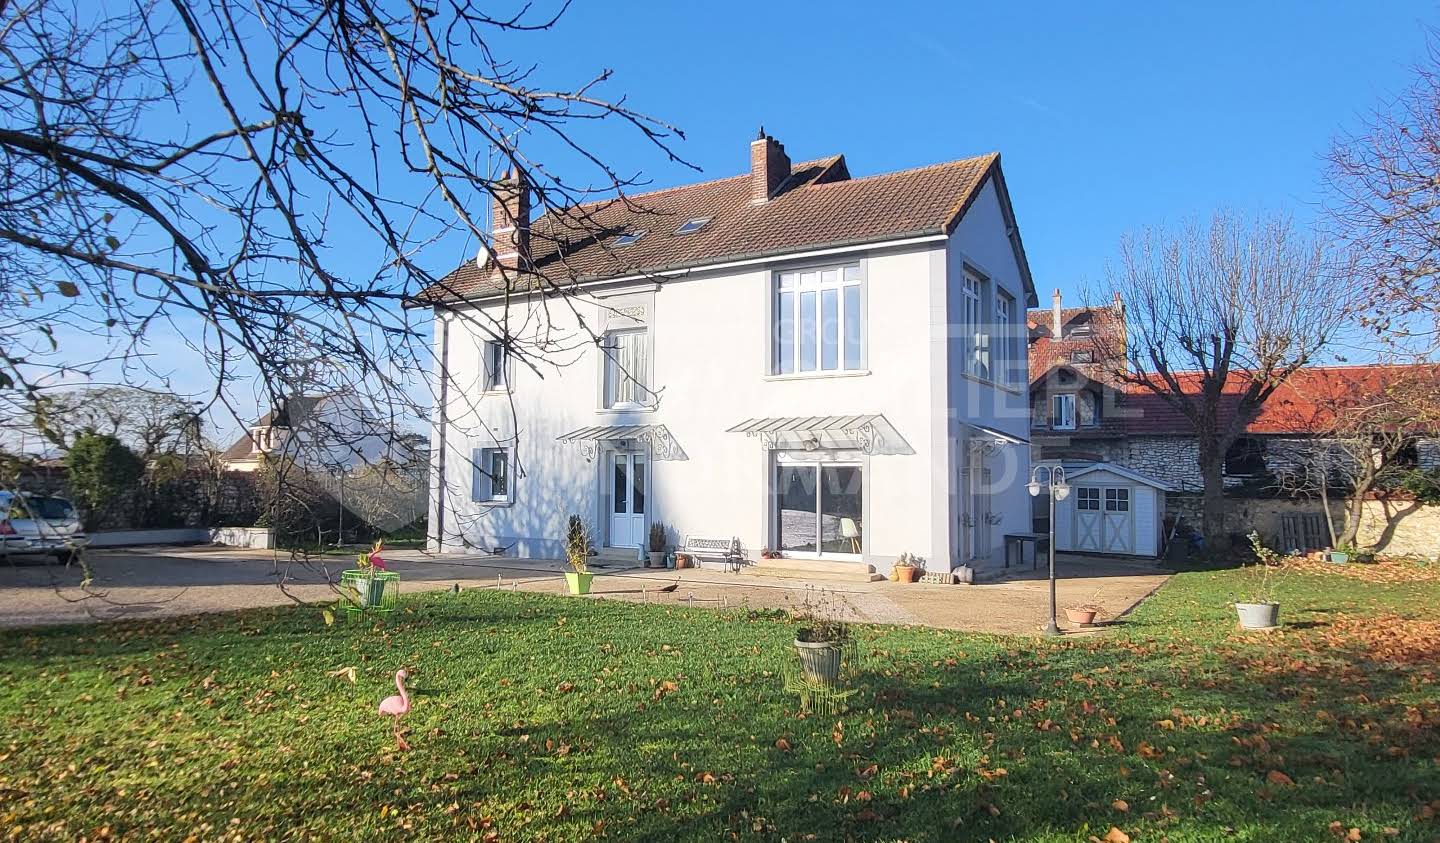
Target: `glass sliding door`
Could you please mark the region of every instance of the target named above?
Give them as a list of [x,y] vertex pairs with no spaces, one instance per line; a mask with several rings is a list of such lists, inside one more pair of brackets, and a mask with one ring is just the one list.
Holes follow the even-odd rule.
[[791,464],[776,464],[775,477],[775,532],[777,549],[792,555],[844,556],[859,557],[863,548],[863,487],[862,468],[858,465],[825,463]]
[[778,465],[777,469],[776,486],[776,511],[777,515],[776,534],[777,550],[808,554],[818,553],[816,522],[816,494],[815,473],[812,466]]

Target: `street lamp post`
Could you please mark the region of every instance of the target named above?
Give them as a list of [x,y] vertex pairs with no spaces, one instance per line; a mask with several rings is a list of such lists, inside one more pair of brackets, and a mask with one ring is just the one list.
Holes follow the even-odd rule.
[[1048,551],[1049,573],[1049,623],[1043,631],[1046,635],[1057,636],[1062,634],[1057,622],[1055,557],[1056,539],[1055,505],[1057,500],[1064,500],[1070,492],[1070,487],[1067,483],[1063,467],[1056,465],[1040,465],[1033,468],[1031,481],[1025,486],[1032,497],[1038,496],[1043,487],[1049,494],[1049,532]]

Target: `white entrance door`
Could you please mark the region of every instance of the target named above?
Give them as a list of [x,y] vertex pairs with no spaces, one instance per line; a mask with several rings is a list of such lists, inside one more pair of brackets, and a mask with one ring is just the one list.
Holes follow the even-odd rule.
[[1102,547],[1101,537],[1102,533],[1101,490],[1097,487],[1075,487],[1074,529],[1072,545],[1075,550],[1099,552]]
[[1103,545],[1106,552],[1129,554],[1134,553],[1133,517],[1130,494],[1131,490],[1127,488],[1105,488],[1104,493],[1104,504],[1102,530]]
[[610,502],[608,545],[614,547],[639,548],[645,537],[646,525],[647,485],[646,462],[643,454],[628,452],[612,452],[610,456],[609,476]]

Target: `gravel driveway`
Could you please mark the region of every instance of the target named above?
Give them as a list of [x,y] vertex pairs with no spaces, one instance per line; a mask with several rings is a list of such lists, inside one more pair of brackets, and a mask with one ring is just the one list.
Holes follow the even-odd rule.
[[[0,628],[169,616],[336,599],[329,585],[350,562],[345,556],[321,559],[326,567],[295,565],[268,552],[215,548],[156,548],[91,552],[94,583],[82,590],[79,570],[51,565],[0,565]],[[780,580],[707,570],[663,571],[640,568],[597,568],[593,596],[608,599],[718,607],[786,608],[798,603],[809,585],[834,591],[850,620],[866,622],[912,624],[979,632],[1033,634],[1044,624],[1048,610],[1048,583],[1031,572],[1009,580],[966,586],[904,585],[890,582],[839,583],[820,580]],[[502,588],[562,594],[561,564],[553,560],[507,560],[488,557],[432,557],[417,551],[386,553],[388,567],[402,575],[402,593],[451,588]],[[1149,564],[1078,558],[1060,564],[1059,606],[1097,601],[1111,618],[1121,615],[1164,583],[1168,575]],[[655,590],[672,582],[678,586],[667,594]]]

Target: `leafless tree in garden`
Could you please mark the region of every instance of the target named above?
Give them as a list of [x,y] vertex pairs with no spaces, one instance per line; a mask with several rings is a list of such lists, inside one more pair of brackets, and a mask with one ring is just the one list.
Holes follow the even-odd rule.
[[[206,370],[216,385],[201,410],[223,405],[242,424],[254,417],[254,402],[233,403],[230,387],[256,379],[260,407],[280,406],[292,393],[295,373],[323,360],[329,387],[362,399],[393,430],[414,429],[433,401],[431,326],[435,307],[449,310],[507,348],[515,363],[544,373],[574,356],[516,336],[506,316],[417,297],[465,259],[494,259],[487,211],[515,174],[530,186],[534,210],[557,220],[542,236],[582,240],[595,230],[581,202],[624,197],[641,177],[613,169],[598,149],[637,139],[664,161],[681,162],[671,148],[680,133],[608,91],[609,71],[578,79],[554,79],[535,58],[540,33],[557,25],[567,3],[497,17],[473,0],[0,0],[0,402],[39,409],[51,392],[108,367],[137,382],[160,382],[179,365]],[[524,289],[553,292],[541,306],[564,308],[573,285],[562,259],[551,270],[527,272]],[[523,51],[512,41],[529,32]]]
[[1342,268],[1334,266],[1323,243],[1296,230],[1287,216],[1247,216],[1221,211],[1206,223],[1193,220],[1175,228],[1147,228],[1122,240],[1118,262],[1110,269],[1104,301],[1120,293],[1125,303],[1127,339],[1125,356],[1105,355],[1106,345],[1096,344],[1096,353],[1110,379],[1153,394],[1184,416],[1197,438],[1203,489],[1203,532],[1211,548],[1228,545],[1223,523],[1225,454],[1278,386],[1300,367],[1313,361],[1343,323],[1349,280]]
[[[1293,428],[1310,432],[1306,438],[1289,442],[1287,449],[1294,459],[1291,469],[1277,474],[1278,487],[1295,495],[1313,498],[1321,502],[1333,548],[1355,546],[1367,499],[1375,492],[1398,485],[1415,467],[1412,463],[1418,438],[1440,432],[1440,368],[1428,365],[1380,366],[1317,380],[1297,404],[1307,408],[1307,417],[1286,419]],[[1343,516],[1336,524],[1334,504],[1339,503]]]
[[1430,53],[1416,69],[1414,83],[1394,100],[1378,105],[1360,130],[1337,139],[1328,157],[1329,220],[1339,241],[1353,248],[1359,262],[1356,280],[1361,284],[1360,315],[1365,324],[1409,353],[1429,356],[1440,350],[1440,42],[1432,39]]

